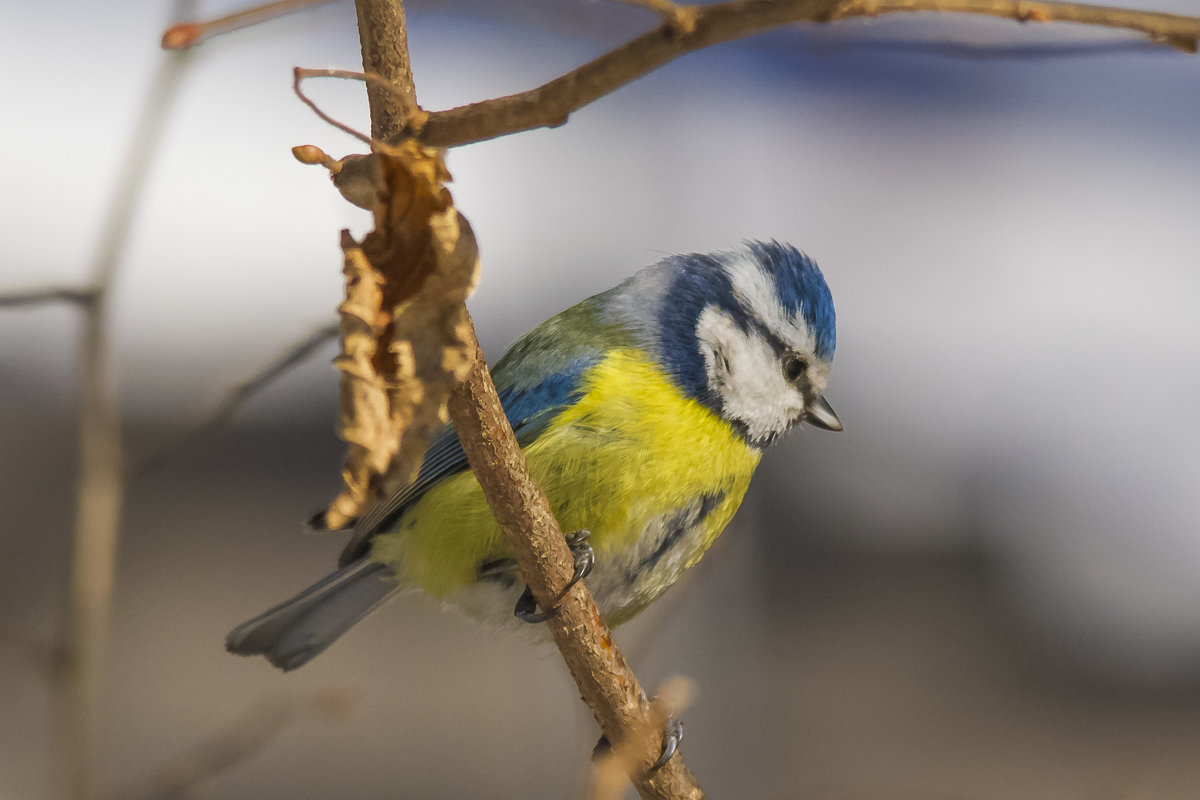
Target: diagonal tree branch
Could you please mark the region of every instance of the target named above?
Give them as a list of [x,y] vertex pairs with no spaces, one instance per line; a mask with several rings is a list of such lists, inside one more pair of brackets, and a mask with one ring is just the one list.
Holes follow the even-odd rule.
[[280,377],[304,361],[326,343],[336,340],[340,332],[339,324],[335,322],[321,326],[303,339],[292,344],[274,360],[231,389],[217,408],[199,425],[140,460],[133,471],[138,475],[158,464],[170,454],[183,450],[229,422],[248,401]]
[[823,22],[901,12],[952,12],[999,17],[1024,22],[1068,22],[1135,31],[1156,41],[1194,54],[1200,41],[1200,18],[1081,4],[1019,0],[737,0],[709,5],[678,6],[656,2],[637,2],[663,13],[690,10],[687,27],[670,17],[661,26],[535,89],[442,111],[426,112],[408,124],[408,131],[426,144],[447,147],[486,140],[529,129],[562,125],[577,110],[686,53],[792,23]]
[[[544,494],[528,475],[523,455],[505,415],[482,354],[476,341],[474,361],[466,381],[452,394],[448,407],[470,464],[499,523],[504,529],[525,581],[543,608],[558,608],[547,624],[585,701],[590,706],[604,734],[618,746],[639,739],[639,734],[652,729],[659,718],[619,650],[582,581],[566,592],[572,573],[573,559]],[[373,139],[394,142],[418,106],[412,88],[401,0],[356,0],[366,73],[391,70],[409,80],[395,84],[401,92],[388,91],[376,83],[368,82]],[[630,759],[631,775],[639,792],[646,798],[702,798],[702,793],[678,754],[656,773],[647,775],[648,767],[657,759],[662,730],[644,740],[644,750]]]
[[657,714],[614,640],[583,581],[564,593],[572,577],[573,559],[544,494],[528,474],[524,458],[505,415],[481,352],[477,347],[476,359],[468,379],[450,399],[450,413],[469,461],[495,515],[507,534],[523,578],[543,608],[556,607],[556,612],[546,623],[584,700],[589,705],[603,733],[618,746],[634,738],[646,746],[629,758],[630,776],[643,798],[703,798],[695,779],[678,754],[657,772],[647,774],[662,741],[661,715]]

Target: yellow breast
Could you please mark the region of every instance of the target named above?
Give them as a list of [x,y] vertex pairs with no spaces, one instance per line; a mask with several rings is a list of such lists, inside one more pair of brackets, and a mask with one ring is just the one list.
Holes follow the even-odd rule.
[[[580,400],[563,411],[525,451],[531,474],[540,483],[563,530],[589,529],[599,568],[617,558],[632,563],[629,553],[640,550],[638,540],[656,520],[695,503],[700,496],[720,498],[698,525],[681,570],[695,561],[732,517],[743,497],[761,452],[748,446],[726,422],[698,402],[683,395],[670,379],[638,350],[615,349],[582,377]],[[446,479],[426,493],[401,520],[399,529],[376,537],[371,558],[392,565],[400,579],[441,598],[475,581],[479,564],[507,556],[503,535],[492,517],[473,474],[466,472]]]

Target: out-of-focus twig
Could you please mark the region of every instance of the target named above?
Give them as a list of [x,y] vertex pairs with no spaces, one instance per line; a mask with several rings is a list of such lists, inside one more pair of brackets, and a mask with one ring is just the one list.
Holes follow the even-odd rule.
[[367,143],[371,142],[370,138],[353,128],[333,118],[321,110],[317,104],[302,91],[302,83],[305,79],[321,77],[362,81],[377,90],[392,95],[396,113],[404,115],[407,127],[419,129],[428,114],[416,104],[415,95],[411,96],[401,88],[399,84],[389,82],[378,74],[339,69],[294,67],[293,92],[325,122]]
[[213,37],[245,28],[314,6],[332,2],[332,0],[277,0],[255,6],[215,19],[198,22],[186,22],[173,25],[164,32],[161,43],[163,48],[169,50],[180,50],[192,48]]
[[341,331],[337,322],[333,322],[319,328],[303,339],[291,345],[277,358],[231,389],[218,407],[198,426],[139,461],[133,471],[138,474],[155,465],[171,454],[182,450],[229,422],[241,407],[270,384],[301,363],[325,344],[336,339]]
[[348,716],[358,704],[358,694],[352,690],[327,689],[305,694],[267,698],[254,704],[226,729],[210,736],[187,752],[135,786],[114,795],[113,799],[119,798],[137,800],[172,800],[187,796],[196,785],[256,755],[288,725],[304,717],[315,716],[328,719]]
[[37,289],[23,290],[0,293],[0,308],[10,308],[40,305],[50,303],[63,302],[85,306],[91,304],[96,298],[97,294],[95,290],[72,287],[47,287]]
[[[101,685],[113,589],[116,552],[124,490],[119,409],[113,373],[108,332],[109,305],[119,262],[123,253],[139,198],[187,62],[181,54],[164,58],[149,88],[112,195],[91,269],[92,300],[84,308],[84,322],[80,336],[80,371],[81,401],[79,435],[80,462],[70,578],[63,651],[65,659],[61,693],[61,731],[70,798],[88,800],[97,796],[94,771],[94,714]],[[176,0],[173,17],[184,16],[191,7],[190,0]]]
[[293,71],[293,90],[297,97],[311,109],[320,119],[367,144],[371,144],[371,138],[350,126],[337,120],[323,111],[315,102],[305,94],[302,88],[302,81],[309,77],[339,77],[368,79],[366,75],[342,70],[309,69],[297,67]]

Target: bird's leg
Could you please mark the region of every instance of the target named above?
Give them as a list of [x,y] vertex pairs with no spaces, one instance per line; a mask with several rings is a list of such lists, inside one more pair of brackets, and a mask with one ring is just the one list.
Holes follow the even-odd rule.
[[[593,548],[586,542],[591,533],[587,530],[579,530],[567,535],[566,540],[574,558],[574,574],[560,596],[564,595],[577,583],[591,573],[595,563],[595,554]],[[527,584],[514,607],[514,615],[525,622],[534,623],[544,622],[553,616],[557,609],[553,607],[544,611],[538,611],[536,600]]]
[[[659,757],[651,766],[649,771],[653,773],[665,766],[673,756],[683,738],[683,724],[678,718],[672,716],[667,718],[664,728],[662,746]],[[595,761],[607,754],[611,749],[611,745],[606,735],[602,735],[593,750],[592,759]]]

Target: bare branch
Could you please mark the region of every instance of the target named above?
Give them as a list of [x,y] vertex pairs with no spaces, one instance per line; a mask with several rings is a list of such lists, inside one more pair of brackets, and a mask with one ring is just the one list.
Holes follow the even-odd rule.
[[293,90],[300,100],[310,107],[319,118],[331,125],[368,144],[372,143],[371,138],[355,129],[335,119],[320,109],[318,105],[305,94],[302,89],[302,83],[305,78],[318,76],[331,77],[358,77],[361,73],[347,73],[341,70],[314,70],[297,67],[293,69]]
[[393,108],[405,108],[410,109],[403,112],[412,125],[420,126],[427,115],[424,111],[414,105],[408,95],[397,85],[376,74],[337,69],[318,69],[294,67],[293,92],[325,122],[367,143],[371,143],[371,138],[326,114],[300,88],[304,79],[321,77],[364,81],[368,87],[368,93],[381,98],[378,102],[389,104]]
[[221,403],[205,421],[189,432],[159,449],[141,461],[134,472],[139,473],[159,463],[170,454],[184,449],[229,422],[240,408],[266,387],[306,359],[323,345],[336,339],[340,332],[340,324],[333,322],[319,328],[303,339],[293,344],[277,358],[231,389]]
[[315,715],[325,718],[345,717],[358,703],[357,693],[347,690],[327,689],[306,694],[269,698],[255,703],[225,730],[211,736],[171,763],[159,770],[140,784],[113,796],[138,800],[168,800],[187,796],[189,791],[197,785],[253,757],[269,744],[286,726],[305,716]]
[[393,144],[408,124],[420,122],[423,113],[417,103],[407,41],[406,23],[401,0],[355,0],[364,72],[378,76],[399,91],[390,92],[368,82],[367,90],[372,126],[372,139]]
[[[652,706],[616,645],[585,585],[581,581],[567,591],[573,570],[573,559],[544,494],[528,474],[523,455],[505,415],[468,317],[465,332],[474,351],[468,376],[450,396],[449,411],[473,471],[496,518],[504,530],[527,585],[543,608],[557,608],[557,612],[546,622],[581,693],[610,742],[621,745],[636,741],[634,733],[655,726]],[[389,142],[403,136],[406,116],[416,106],[403,27],[404,16],[399,0],[356,0],[366,72],[378,72],[407,93],[411,102],[401,102],[397,95],[368,84],[374,140]],[[678,754],[653,775],[646,773],[658,756],[658,747],[646,747],[636,754],[631,778],[644,798],[702,798],[701,792]],[[378,70],[384,64],[393,74]]]
[[0,308],[21,307],[38,305],[57,302],[65,302],[85,307],[95,301],[97,294],[96,289],[83,289],[72,287],[47,287],[45,288],[9,292],[0,294]]
[[812,43],[810,50],[835,54],[868,52],[873,53],[893,52],[935,56],[958,60],[988,61],[1017,60],[1026,61],[1074,59],[1122,54],[1157,52],[1160,46],[1144,39],[1130,40],[1087,42],[1070,41],[1048,42],[1033,44],[968,44],[946,40],[931,40],[869,39],[850,42],[828,42]]
[[168,50],[180,50],[192,48],[213,37],[262,23],[285,15],[330,2],[333,0],[275,0],[215,19],[202,22],[187,22],[174,25],[167,29],[162,36],[161,47]]
[[[96,797],[93,757],[93,717],[102,681],[102,667],[108,632],[124,484],[119,408],[110,362],[108,330],[108,300],[139,197],[187,61],[181,54],[163,59],[148,93],[120,172],[91,270],[94,293],[85,308],[85,318],[80,341],[81,403],[79,435],[80,466],[64,646],[65,664],[61,694],[62,734],[70,797],[80,800]],[[174,12],[179,17],[191,6],[189,0],[177,0]]]
[[696,780],[677,755],[655,774],[646,772],[658,756],[661,726],[654,737],[637,737],[637,732],[655,728],[655,712],[612,637],[583,581],[564,593],[573,573],[573,559],[546,497],[528,474],[525,460],[506,417],[481,352],[477,348],[476,359],[468,379],[451,397],[450,412],[471,466],[499,523],[504,529],[524,579],[543,609],[555,607],[557,611],[546,623],[582,695],[605,735],[619,748],[629,741],[640,741],[642,747],[622,763],[636,767],[628,772],[640,794],[647,798],[702,798]]
[[[1200,18],[1069,3],[1016,0],[737,0],[720,4],[678,7],[695,11],[694,26],[684,31],[671,21],[586,64],[532,90],[428,114],[420,126],[410,125],[407,132],[429,145],[449,147],[490,139],[524,130],[563,125],[571,113],[686,53],[788,24],[803,22],[822,22],[900,12],[933,11],[986,15],[1026,22],[1070,22],[1135,31],[1149,36],[1151,40],[1194,53],[1200,40]],[[636,4],[658,7],[656,0]]]
[[845,0],[834,9],[832,19],[901,12],[941,12],[975,14],[1010,19],[1020,22],[1066,22],[1133,31],[1146,35],[1154,42],[1168,45],[1189,53],[1195,53],[1200,45],[1200,18],[1195,17],[1075,3],[1051,2],[1030,2],[1026,0]]

